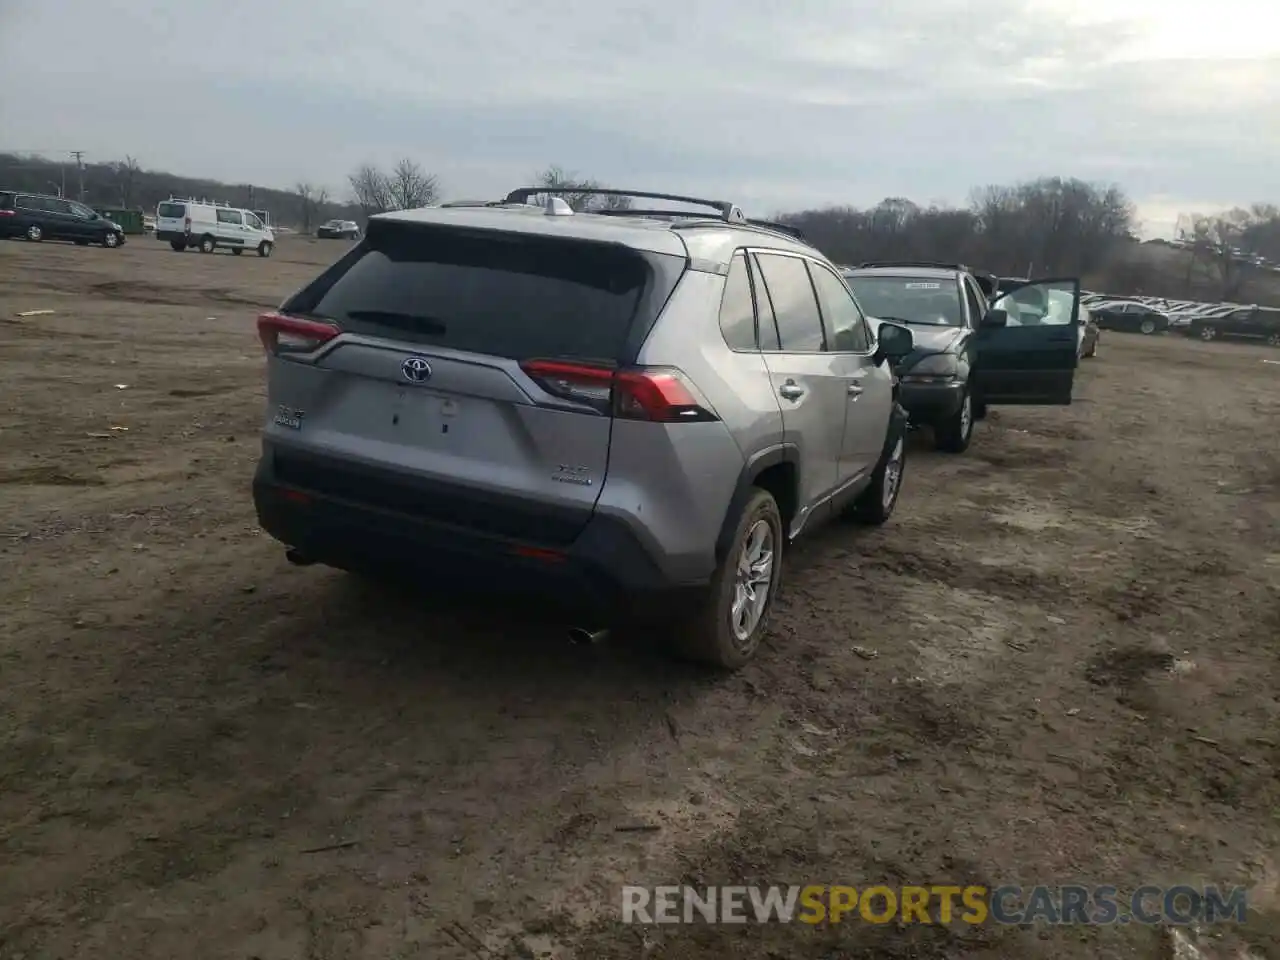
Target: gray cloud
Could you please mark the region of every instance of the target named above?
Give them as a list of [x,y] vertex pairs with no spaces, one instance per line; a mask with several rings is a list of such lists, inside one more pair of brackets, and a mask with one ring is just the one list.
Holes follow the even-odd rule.
[[[887,195],[962,203],[972,186],[1058,173],[1120,183],[1159,218],[1178,207],[1268,199],[1280,134],[1280,40],[1267,59],[1137,59],[1119,54],[1146,38],[1156,21],[1073,22],[1027,0],[917,0],[911,5],[803,0],[783,6],[758,0],[641,3],[550,0],[536,6],[508,0],[317,4],[294,0],[178,4],[141,0],[110,6],[75,0],[46,0],[0,11],[0,128],[6,149],[85,150],[102,157],[132,153],[149,166],[282,185],[304,178],[338,187],[358,162],[412,155],[439,174],[451,195],[492,196],[553,162],[612,183],[726,196],[762,213],[826,203],[869,203]],[[34,37],[57,36],[59,55],[53,58]],[[1166,7],[1160,23],[1197,14]]]

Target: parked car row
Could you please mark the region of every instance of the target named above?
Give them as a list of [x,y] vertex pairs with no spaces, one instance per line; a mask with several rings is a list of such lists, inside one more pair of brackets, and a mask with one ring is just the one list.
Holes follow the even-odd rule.
[[1084,304],[1102,327],[1151,334],[1173,330],[1208,341],[1225,337],[1260,340],[1280,348],[1280,308],[1226,303],[1211,304],[1143,297],[1114,298],[1099,294],[1085,293]]
[[253,492],[259,522],[296,565],[319,563],[362,573],[411,572],[427,583],[502,583],[588,611],[572,639],[596,639],[621,612],[670,624],[680,654],[727,669],[745,665],[760,645],[792,542],[831,519],[883,525],[896,508],[904,475],[909,420],[928,419],[946,450],[967,447],[976,417],[994,404],[1069,404],[1078,354],[1079,283],[1073,279],[1028,280],[1000,293],[985,275],[956,264],[868,264],[842,272],[794,230],[749,219],[732,203],[650,193],[631,196],[695,209],[576,212],[562,199],[530,186],[489,204],[452,205],[375,215],[352,252],[257,322],[267,362],[268,405]]

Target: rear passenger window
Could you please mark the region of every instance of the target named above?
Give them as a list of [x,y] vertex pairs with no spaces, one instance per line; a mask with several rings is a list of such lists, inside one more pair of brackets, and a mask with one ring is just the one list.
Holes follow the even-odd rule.
[[739,252],[732,260],[727,277],[719,315],[720,326],[725,340],[729,347],[736,351],[753,351],[757,349],[756,342],[755,315],[745,254]]
[[824,348],[823,328],[812,284],[804,261],[800,258],[763,253],[756,256],[763,273],[763,285],[767,290],[774,310],[781,350],[785,352],[822,352]]
[[843,281],[830,271],[819,265],[810,263],[809,268],[818,296],[830,348],[834,352],[866,352],[869,348],[869,337],[861,311]]
[[235,210],[231,210],[217,209],[217,221],[221,223],[241,225],[242,221],[240,212]]

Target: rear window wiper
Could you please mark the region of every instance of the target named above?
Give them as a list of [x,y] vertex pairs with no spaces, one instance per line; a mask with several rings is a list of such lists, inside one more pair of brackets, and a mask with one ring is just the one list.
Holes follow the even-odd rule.
[[427,316],[393,311],[373,310],[350,310],[345,313],[348,318],[359,321],[366,321],[428,333],[442,335],[447,332],[447,325],[438,318]]

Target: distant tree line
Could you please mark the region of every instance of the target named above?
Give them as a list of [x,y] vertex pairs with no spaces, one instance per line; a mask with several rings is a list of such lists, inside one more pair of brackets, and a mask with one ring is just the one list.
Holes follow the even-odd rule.
[[[317,219],[332,217],[355,219],[361,214],[355,203],[334,199],[328,191],[303,184],[292,190],[271,188],[248,184],[231,184],[212,179],[191,177],[143,168],[135,158],[84,163],[82,170],[71,157],[65,160],[0,152],[0,188],[50,194],[60,194],[95,205],[154,211],[157,204],[172,196],[205,198],[247,208],[269,210],[274,222],[309,229]],[[306,196],[299,194],[305,186]]]
[[[1169,296],[1235,300],[1252,296],[1268,301],[1280,287],[1280,276],[1271,270],[1280,260],[1280,207],[1266,204],[1208,214],[1186,214],[1179,218],[1176,244],[1181,256],[1156,256],[1135,237],[1135,206],[1119,187],[1054,176],[1011,185],[992,185],[974,189],[965,207],[923,206],[903,197],[886,198],[872,207],[832,206],[775,216],[798,227],[836,263],[851,264],[873,259],[924,259],[965,262],[1006,276],[1049,275],[1082,276],[1088,285],[1114,293],[1156,293]],[[442,199],[441,180],[410,157],[387,169],[367,162],[349,174],[342,197],[325,186],[301,180],[290,190],[232,184],[144,169],[135,158],[82,164],[43,157],[0,153],[0,188],[64,194],[95,204],[150,209],[171,195],[204,197],[271,212],[274,221],[309,232],[329,217],[362,221],[379,213],[430,205]],[[589,193],[603,184],[556,164],[532,175],[529,183],[566,200],[576,211],[631,208],[630,199]]]
[[887,198],[871,208],[832,207],[784,215],[786,221],[802,229],[807,238],[837,262],[851,264],[874,259],[923,259],[965,262],[1004,275],[1052,274],[1083,275],[1105,263],[1120,246],[1133,242],[1134,207],[1118,188],[1095,186],[1075,179],[1047,178],[1011,186],[989,186],[974,191],[968,208],[922,207],[905,198]]

